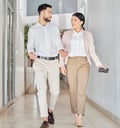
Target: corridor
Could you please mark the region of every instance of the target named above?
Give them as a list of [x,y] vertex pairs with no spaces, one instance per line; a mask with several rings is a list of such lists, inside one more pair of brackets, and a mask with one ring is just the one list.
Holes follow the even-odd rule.
[[[18,99],[15,99],[15,104],[14,104],[6,110],[0,115],[0,128],[39,128],[41,123],[42,123],[41,119],[39,117],[39,112],[37,100],[35,94],[28,94],[20,96]],[[61,91],[59,99],[54,113],[56,121],[54,126],[50,126],[50,128],[76,128],[76,126],[74,126],[74,117],[71,113],[70,108],[68,90],[67,85],[65,85],[62,81],[61,83]],[[82,128],[120,128],[120,126],[119,126],[101,112],[91,104],[88,102],[87,101],[86,112],[84,119],[84,127]]]
[[[120,128],[120,63],[120,20],[120,0],[54,0],[0,0],[0,17],[1,21],[0,26],[0,128],[40,128],[42,121],[39,115],[39,108],[36,94],[31,93],[36,85],[35,76],[32,66],[33,62],[29,59],[27,51],[28,35],[29,28],[38,22],[39,18],[38,9],[39,5],[45,3],[52,5],[52,17],[51,22],[57,25],[60,33],[59,34],[61,39],[65,31],[72,29],[71,20],[74,12],[79,12],[85,14],[85,31],[89,31],[93,37],[92,41],[95,46],[95,50],[98,56],[105,67],[109,68],[109,73],[102,73],[98,72],[98,66],[96,66],[92,58],[94,58],[93,54],[91,54],[91,65],[87,91],[86,92],[88,99],[86,107],[86,111],[84,119],[84,128]],[[50,128],[77,128],[74,124],[74,115],[71,114],[69,99],[68,88],[66,84],[61,81],[61,91],[56,107],[54,114],[55,116],[55,125]],[[51,40],[53,45],[52,49],[58,41],[53,41],[54,37]],[[44,35],[46,37],[45,40],[49,40],[49,32],[48,36]],[[51,57],[48,53],[45,57]],[[31,89],[29,93],[25,93],[30,89]],[[43,40],[39,43],[44,44]],[[86,40],[90,40],[87,37]],[[11,105],[11,103],[15,103]],[[103,110],[102,112],[99,110]],[[106,113],[106,115],[102,113]]]

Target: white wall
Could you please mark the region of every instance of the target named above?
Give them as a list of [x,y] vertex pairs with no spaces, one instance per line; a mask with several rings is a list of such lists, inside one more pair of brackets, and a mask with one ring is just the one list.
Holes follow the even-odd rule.
[[[0,26],[0,109],[2,106],[2,20],[1,21]],[[0,20],[1,18],[2,19],[2,5],[2,1],[0,0]]]
[[24,24],[23,20],[25,13],[25,0],[21,1],[23,0],[19,1],[21,0],[17,0],[17,17],[16,32],[16,68],[15,77],[16,75],[15,80],[15,96],[17,97],[24,93],[25,89],[24,80]]
[[[72,13],[67,13],[65,14],[53,14],[52,19],[51,23],[52,22],[56,24],[57,24],[60,29],[67,29],[71,28],[71,19]],[[25,25],[27,24],[31,24],[30,25],[34,23],[37,23],[38,21],[38,16],[28,16],[24,18],[24,21]]]
[[71,27],[71,19],[72,13],[65,13],[67,14],[63,14],[53,15],[52,22],[56,23],[58,25],[59,29],[70,29]]
[[[59,14],[53,14],[52,18],[52,22],[58,25],[59,29],[70,29],[71,27],[71,17],[74,12],[73,13],[69,13]],[[38,20],[38,16],[26,16],[24,19],[25,26],[26,24],[30,24],[30,25],[37,22]],[[82,7],[83,7],[86,0],[77,0],[77,10],[80,11]],[[37,12],[37,7],[36,10]]]
[[120,73],[120,67],[119,63],[120,59],[120,49],[119,51],[120,43],[120,38],[119,34],[120,28],[120,14],[119,16],[120,8],[120,1],[118,0],[88,0],[88,22],[89,30],[93,33],[95,42],[96,50],[96,51],[104,64],[110,68],[110,72],[108,74],[98,73],[96,68],[94,67],[96,66],[92,66],[88,88],[87,95],[88,93],[88,97],[108,111],[120,118],[120,99],[119,101],[120,95],[120,77],[119,79]]
[[119,50],[120,46],[120,12],[119,14],[120,10],[120,1],[119,0],[115,0],[115,14],[114,12],[115,18],[114,17],[115,25],[114,23],[115,27],[115,32],[116,30],[115,37],[115,42],[113,43],[116,43],[116,94],[117,100],[116,104],[117,108],[116,107],[117,111],[118,112],[116,112],[120,119],[120,98],[119,100],[120,96],[120,63],[119,65],[120,59],[120,48]]
[[[73,13],[63,13],[65,14],[61,13],[63,14],[53,14],[52,21],[53,22],[58,25],[59,28],[62,29],[70,29],[71,27],[71,23],[70,25],[71,21],[71,17]],[[28,16],[24,18],[25,25],[28,24],[32,24],[37,22],[38,20],[38,16]],[[79,12],[84,3],[84,1],[87,1],[85,0],[76,0],[77,2],[77,9]],[[36,7],[36,11],[37,13],[37,9]]]

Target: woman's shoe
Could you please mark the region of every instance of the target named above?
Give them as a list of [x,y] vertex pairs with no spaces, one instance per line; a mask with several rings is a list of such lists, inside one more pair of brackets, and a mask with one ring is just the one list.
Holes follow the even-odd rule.
[[82,115],[75,114],[75,125],[78,127],[82,127],[83,125]]

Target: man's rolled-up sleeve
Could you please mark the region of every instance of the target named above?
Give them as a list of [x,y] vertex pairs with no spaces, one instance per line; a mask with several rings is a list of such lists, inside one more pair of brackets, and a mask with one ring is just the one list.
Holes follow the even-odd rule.
[[28,41],[27,45],[28,55],[30,52],[34,52],[34,47],[35,49],[34,45],[35,46],[34,44],[35,42],[33,33],[31,29],[29,29],[28,34]]
[[60,49],[64,49],[60,36],[60,33],[58,28],[56,28],[56,38],[55,36],[57,50],[58,52]]

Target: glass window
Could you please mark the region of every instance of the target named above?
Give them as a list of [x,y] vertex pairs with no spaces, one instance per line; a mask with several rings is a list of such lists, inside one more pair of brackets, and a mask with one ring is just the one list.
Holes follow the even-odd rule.
[[15,66],[14,59],[14,48],[15,44],[14,39],[15,38],[14,35],[15,20],[12,19],[15,19],[14,11],[13,7],[11,7],[10,3],[6,4],[6,1],[4,1],[4,8],[5,8],[3,21],[4,21],[3,30],[3,57],[4,55],[3,60],[3,106],[4,106],[11,102],[12,100],[13,102],[14,94],[14,89],[15,91],[14,83],[14,79],[15,75],[14,70]]
[[48,0],[27,0],[27,15],[29,16],[38,15],[37,9],[40,4],[46,3],[52,5],[53,12],[54,14],[65,13],[72,13],[76,11],[77,11],[77,0],[50,0],[52,1]]
[[12,7],[13,5],[13,0],[8,0],[8,2],[9,2]]

